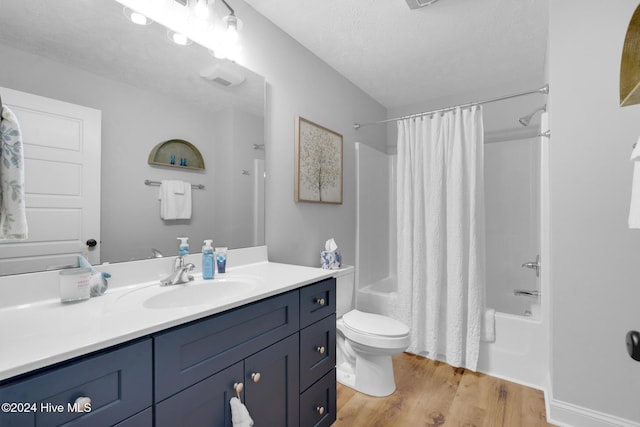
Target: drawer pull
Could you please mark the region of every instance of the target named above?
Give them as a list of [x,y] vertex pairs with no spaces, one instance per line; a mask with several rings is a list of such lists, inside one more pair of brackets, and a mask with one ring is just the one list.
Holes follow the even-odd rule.
[[326,350],[324,346],[318,346],[317,348],[316,346],[316,351],[320,354],[324,354]]
[[324,298],[316,298],[315,302],[319,305],[321,306],[325,306],[326,304],[326,302]]
[[325,411],[325,408],[322,406],[318,406],[317,405],[316,410],[318,413],[318,414],[323,415]]
[[79,412],[79,413],[91,411],[91,397],[82,396],[75,399],[73,407],[75,412]]
[[258,383],[259,382],[261,378],[261,374],[258,372],[256,372],[251,374],[251,378],[254,383]]
[[240,394],[243,390],[244,386],[243,387],[243,383],[234,383],[233,388],[237,395],[238,399],[240,399]]

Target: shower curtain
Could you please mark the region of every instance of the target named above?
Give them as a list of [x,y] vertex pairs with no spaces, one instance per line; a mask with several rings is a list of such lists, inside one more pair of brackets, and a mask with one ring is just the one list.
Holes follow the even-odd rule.
[[479,350],[485,294],[483,151],[483,132],[482,109],[479,105],[463,109],[459,108],[429,117],[410,118],[398,121],[397,190],[397,218],[398,296],[397,317],[410,326],[411,344],[407,351],[443,361],[453,366],[476,370]]

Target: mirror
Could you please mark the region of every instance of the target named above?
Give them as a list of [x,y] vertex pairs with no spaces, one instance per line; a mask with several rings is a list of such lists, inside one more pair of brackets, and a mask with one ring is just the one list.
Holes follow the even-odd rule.
[[[204,47],[194,44],[179,47],[168,40],[166,28],[156,23],[146,26],[136,26],[125,18],[122,5],[113,0],[0,0],[0,53],[3,59],[0,68],[0,86],[100,110],[102,115],[100,226],[100,262],[119,262],[153,257],[152,248],[170,257],[177,254],[179,236],[189,236],[192,252],[200,252],[203,239],[213,239],[213,245],[237,248],[264,244],[264,106],[265,82],[263,77],[230,61],[215,59]],[[169,221],[160,219],[157,187],[145,185],[145,180],[160,181],[164,179],[176,179],[205,186],[192,192],[193,211],[190,219]],[[148,164],[148,155],[157,144],[172,139],[185,140],[197,147],[204,159],[205,170],[190,170]],[[228,86],[200,77],[200,71],[216,66],[243,78],[242,84]],[[82,253],[87,236],[79,236],[77,253]],[[35,265],[26,267],[23,272],[44,269]],[[33,244],[48,244],[36,240]]]

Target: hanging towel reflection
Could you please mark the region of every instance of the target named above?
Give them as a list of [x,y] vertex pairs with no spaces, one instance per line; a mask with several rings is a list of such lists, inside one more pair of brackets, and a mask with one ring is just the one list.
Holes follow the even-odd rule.
[[191,183],[177,180],[162,180],[159,191],[160,211],[161,218],[165,220],[190,219],[192,212],[192,188]]
[[25,197],[24,164],[24,157],[22,136],[18,120],[14,112],[6,106],[0,105],[0,111],[2,119],[0,123],[0,141],[1,145],[0,162],[0,240],[23,240],[28,238],[28,230],[26,214]]

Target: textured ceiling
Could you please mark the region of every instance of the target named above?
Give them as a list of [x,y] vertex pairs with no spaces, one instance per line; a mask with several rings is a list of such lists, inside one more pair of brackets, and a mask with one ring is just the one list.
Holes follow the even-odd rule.
[[425,100],[487,88],[497,88],[505,82],[532,82],[537,85],[544,81],[544,75],[548,21],[548,0],[441,0],[430,6],[415,10],[409,9],[405,0],[245,0],[255,9],[387,108],[395,108],[419,103]]
[[[264,78],[229,61],[218,60],[209,54],[205,48],[194,43],[189,46],[177,46],[168,40],[165,28],[155,23],[148,26],[137,26],[126,20],[122,5],[112,0],[0,0],[0,43],[12,47],[65,63],[108,78],[144,88],[216,111],[225,108],[236,108],[262,115],[264,106]],[[220,64],[247,78],[243,84],[232,87],[224,87],[200,77],[199,71],[216,64]]]

